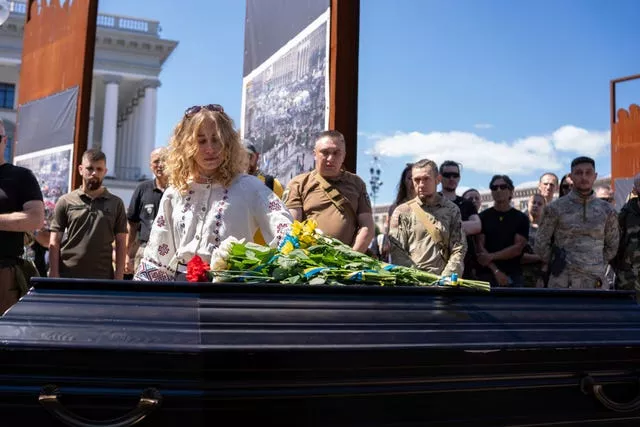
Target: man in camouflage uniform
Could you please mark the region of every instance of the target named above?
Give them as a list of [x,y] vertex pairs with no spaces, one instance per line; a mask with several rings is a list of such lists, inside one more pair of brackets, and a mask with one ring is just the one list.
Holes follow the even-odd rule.
[[391,244],[391,260],[395,264],[418,268],[439,275],[448,276],[453,273],[462,274],[464,266],[463,260],[467,249],[465,236],[462,230],[461,212],[457,205],[440,195],[436,190],[440,180],[438,166],[432,160],[424,159],[412,165],[412,180],[417,194],[416,198],[400,205],[394,210],[390,223],[389,237]]
[[566,196],[555,200],[546,207],[536,238],[535,251],[547,265],[550,273],[547,286],[551,288],[566,288],[583,289],[608,288],[605,273],[606,266],[617,252],[619,243],[619,227],[615,209],[607,202],[597,198],[592,188],[597,177],[594,160],[587,157],[578,157],[571,162],[571,178],[574,184],[573,190]]
[[[624,290],[635,290],[640,292],[640,199],[635,197],[629,199],[620,212],[618,217],[621,232],[620,245],[617,256],[612,263],[616,272],[616,288]],[[640,189],[640,173],[634,177],[634,191],[637,193]]]

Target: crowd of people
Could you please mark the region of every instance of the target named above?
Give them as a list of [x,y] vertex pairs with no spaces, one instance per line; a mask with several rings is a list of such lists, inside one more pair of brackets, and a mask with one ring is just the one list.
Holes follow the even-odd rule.
[[[510,287],[530,286],[581,289],[637,289],[640,260],[640,200],[633,195],[618,214],[614,208],[610,188],[592,189],[597,176],[594,159],[579,156],[571,164],[571,172],[560,181],[554,173],[544,173],[526,214],[512,207],[513,183],[508,175],[496,174],[489,182],[494,206],[479,213],[479,193],[472,189],[459,196],[456,192],[461,179],[462,165],[450,160],[438,165],[427,158],[406,166],[400,178],[397,197],[392,207],[379,251],[372,251],[372,242],[376,242],[372,209],[365,182],[357,175],[343,170],[347,144],[340,131],[321,131],[315,138],[313,148],[314,170],[296,175],[284,188],[277,179],[259,170],[260,152],[251,141],[242,141],[231,119],[219,104],[189,107],[175,127],[167,147],[152,152],[149,166],[155,177],[139,184],[128,206],[102,184],[107,171],[105,154],[96,149],[86,150],[78,167],[83,182],[79,188],[61,196],[55,205],[49,226],[43,227],[45,215],[42,190],[30,170],[0,161],[0,311],[7,309],[27,290],[29,277],[37,274],[24,257],[25,235],[40,243],[49,253],[48,264],[40,274],[55,277],[152,281],[185,281],[186,265],[196,254],[208,263],[213,252],[228,236],[277,247],[295,220],[314,219],[321,230],[351,246],[355,250],[396,263],[444,276],[456,275],[490,282],[493,286]],[[0,153],[7,140],[0,126]],[[640,174],[635,178],[635,192],[640,191]]]
[[[632,290],[637,288],[640,254],[639,238],[640,212],[637,195],[640,188],[640,174],[635,178],[633,191],[624,207],[617,214],[612,190],[609,186],[593,187],[597,177],[594,159],[579,156],[571,164],[571,171],[560,179],[549,171],[540,177],[537,192],[529,198],[526,212],[519,212],[511,202],[514,191],[513,181],[506,175],[494,175],[489,183],[494,204],[480,213],[481,199],[477,189],[468,189],[460,196],[455,193],[461,179],[462,166],[455,161],[446,161],[438,168],[434,163],[427,166],[434,174],[427,193],[432,197],[432,206],[423,208],[431,214],[428,220],[411,214],[410,205],[420,194],[414,177],[416,168],[425,168],[419,164],[407,164],[400,178],[395,201],[389,208],[389,220],[379,242],[377,254],[383,259],[397,262],[407,255],[418,267],[428,253],[421,245],[434,238],[425,225],[434,221],[443,231],[449,228],[445,219],[451,217],[438,212],[445,204],[443,200],[448,200],[458,207],[461,215],[461,227],[466,237],[466,250],[462,277],[487,281],[496,286],[608,289]],[[440,192],[436,191],[437,184],[441,185]]]

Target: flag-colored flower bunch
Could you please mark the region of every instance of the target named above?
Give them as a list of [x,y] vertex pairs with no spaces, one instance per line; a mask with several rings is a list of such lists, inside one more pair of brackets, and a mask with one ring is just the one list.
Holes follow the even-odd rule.
[[[465,287],[489,291],[489,283],[440,276],[416,269],[384,263],[354,250],[337,239],[324,235],[312,219],[301,222],[295,221],[289,233],[281,242],[277,249],[237,240],[233,238],[226,239],[212,255],[210,268],[205,279],[217,282],[245,282],[256,283],[275,282],[285,284],[370,284],[385,285]],[[195,263],[198,268],[197,274],[187,275],[201,281],[203,277],[201,263]]]

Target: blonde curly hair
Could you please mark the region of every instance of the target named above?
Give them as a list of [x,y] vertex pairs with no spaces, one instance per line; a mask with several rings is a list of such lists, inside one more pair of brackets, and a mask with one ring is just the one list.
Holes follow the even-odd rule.
[[239,135],[234,128],[233,120],[223,111],[211,111],[206,108],[201,108],[198,112],[192,115],[185,115],[175,127],[169,142],[166,166],[169,177],[169,183],[183,193],[188,192],[189,184],[197,174],[197,169],[195,158],[198,152],[198,134],[203,124],[209,121],[214,122],[217,132],[217,136],[222,144],[223,159],[213,178],[227,188],[238,174],[243,172],[246,159],[246,151],[240,141]]

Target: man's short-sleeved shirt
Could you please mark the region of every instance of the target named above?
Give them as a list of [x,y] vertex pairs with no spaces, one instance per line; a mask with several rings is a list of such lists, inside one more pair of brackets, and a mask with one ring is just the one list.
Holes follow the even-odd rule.
[[[498,211],[492,207],[480,213],[482,225],[482,233],[485,237],[485,249],[490,253],[494,253],[513,245],[515,241],[516,234],[520,235],[528,241],[530,224],[528,216],[514,208],[504,212]],[[518,256],[507,260],[498,260],[494,262],[499,269],[508,275],[517,274],[522,274],[521,262],[522,254]]]
[[128,208],[127,215],[128,221],[135,223],[140,223],[140,227],[139,242],[148,242],[153,222],[158,212],[160,201],[164,192],[157,187],[154,179],[142,182],[138,185],[133,194]]
[[[0,214],[6,214],[16,212],[22,212],[24,204],[30,201],[43,201],[43,196],[40,187],[36,178],[32,172],[28,169],[7,163],[0,165]],[[12,259],[20,257],[24,251],[24,232],[16,232],[0,231],[0,260],[5,259]]]
[[116,234],[127,233],[127,221],[124,204],[120,198],[110,193],[105,189],[101,195],[93,199],[81,190],[79,189],[64,195],[57,202],[51,227],[51,231],[63,233],[67,231],[66,237],[61,243],[61,254],[60,277],[113,279],[114,275],[112,260],[112,245]]
[[318,227],[326,234],[338,239],[349,245],[353,245],[359,225],[356,216],[365,213],[372,213],[372,208],[364,181],[357,175],[344,171],[337,178],[324,178],[330,185],[339,191],[350,204],[355,215],[338,210],[316,178],[317,172],[312,171],[295,177],[289,183],[283,197],[286,207],[290,209],[302,209],[304,219],[313,219],[318,223]]

